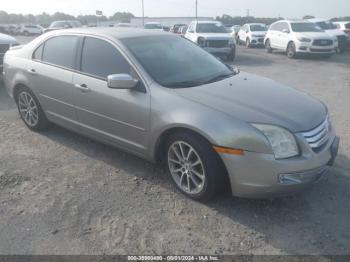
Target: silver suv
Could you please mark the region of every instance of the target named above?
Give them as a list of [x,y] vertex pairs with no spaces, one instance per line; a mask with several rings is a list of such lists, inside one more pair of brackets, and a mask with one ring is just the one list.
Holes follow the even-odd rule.
[[15,99],[21,117],[30,130],[39,131],[54,123],[124,150],[153,162],[163,162],[177,187],[186,195],[197,200],[209,199],[229,185],[234,195],[242,197],[263,197],[297,192],[316,182],[326,173],[327,165],[332,165],[337,154],[339,141],[328,117],[328,110],[321,102],[305,94],[267,79],[234,70],[191,42],[169,33],[136,29],[80,29],[56,31],[41,36],[20,49],[8,51],[5,57],[5,84],[9,94]]

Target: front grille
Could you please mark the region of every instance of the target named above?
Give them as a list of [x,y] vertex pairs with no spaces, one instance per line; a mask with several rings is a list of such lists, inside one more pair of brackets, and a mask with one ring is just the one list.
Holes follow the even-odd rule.
[[332,40],[324,39],[316,39],[318,40],[314,40],[313,45],[316,46],[329,46],[333,45],[333,41]]
[[9,50],[10,46],[9,44],[0,44],[0,54],[3,53],[4,53]]
[[347,39],[345,35],[340,35],[342,36],[337,36],[338,42],[339,43],[343,43],[347,41]]
[[320,125],[312,130],[305,132],[302,133],[303,136],[314,151],[316,151],[320,148],[329,140],[330,136],[331,123],[329,121],[327,116],[327,119]]
[[207,42],[207,46],[210,47],[217,48],[221,48],[228,47],[229,45],[229,41],[227,40],[208,40]]
[[263,43],[264,42],[264,38],[259,38],[258,41],[259,43]]

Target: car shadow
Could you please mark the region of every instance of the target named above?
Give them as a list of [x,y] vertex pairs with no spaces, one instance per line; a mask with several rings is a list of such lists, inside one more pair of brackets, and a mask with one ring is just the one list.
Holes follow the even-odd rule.
[[[286,254],[325,254],[329,255],[348,254],[350,250],[350,189],[350,176],[349,171],[350,161],[345,155],[341,155],[335,166],[328,171],[328,176],[313,187],[298,195],[268,200],[252,200],[235,198],[228,192],[204,205],[235,222],[245,226],[263,235],[266,244]],[[131,176],[144,180],[172,192],[178,192],[170,182],[169,178],[161,166],[153,164],[134,156],[114,148],[89,139],[57,126],[53,126],[51,129],[41,134],[52,140],[87,156],[103,162],[125,172]]]

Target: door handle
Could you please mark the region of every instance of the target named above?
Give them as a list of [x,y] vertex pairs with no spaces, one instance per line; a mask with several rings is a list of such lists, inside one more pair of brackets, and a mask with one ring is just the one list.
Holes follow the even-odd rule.
[[37,73],[35,69],[29,69],[27,70],[29,74],[30,73],[32,75],[37,75]]
[[91,91],[86,84],[75,84],[75,87],[78,89],[83,92],[90,92]]

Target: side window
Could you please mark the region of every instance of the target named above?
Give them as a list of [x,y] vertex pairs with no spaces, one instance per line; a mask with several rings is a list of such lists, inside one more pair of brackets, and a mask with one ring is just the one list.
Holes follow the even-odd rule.
[[281,22],[281,26],[280,31],[287,30],[289,31],[289,27],[288,23],[283,22],[282,24]]
[[107,75],[118,74],[130,74],[131,68],[129,64],[118,50],[112,45],[106,41],[90,37],[86,37],[84,41],[81,62],[81,71],[90,75],[96,76],[103,79],[107,79]]
[[43,50],[44,44],[43,44],[39,46],[34,52],[32,56],[32,59],[41,61],[42,59]]
[[42,59],[45,62],[56,65],[72,69],[74,66],[75,52],[78,39],[76,36],[60,36],[49,39],[45,42]]

